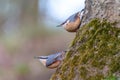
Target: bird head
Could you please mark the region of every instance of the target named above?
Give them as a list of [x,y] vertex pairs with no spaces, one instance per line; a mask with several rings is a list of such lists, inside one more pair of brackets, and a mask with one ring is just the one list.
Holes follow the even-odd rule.
[[77,13],[77,15],[81,20],[84,12],[84,9],[81,10],[81,11]]

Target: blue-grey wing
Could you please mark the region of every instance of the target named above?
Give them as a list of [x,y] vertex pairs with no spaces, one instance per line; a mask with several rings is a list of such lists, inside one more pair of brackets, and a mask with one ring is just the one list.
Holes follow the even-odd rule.
[[56,27],[59,27],[63,25],[69,20],[69,22],[74,22],[76,19],[78,12],[72,15],[68,18],[65,20],[67,21],[65,21]]
[[77,14],[78,13],[76,13],[72,15],[65,21],[68,21],[69,19],[69,22],[74,22],[76,20]]
[[62,53],[57,53],[55,54],[49,55],[46,63],[46,66],[48,66],[55,62],[57,59],[61,54]]

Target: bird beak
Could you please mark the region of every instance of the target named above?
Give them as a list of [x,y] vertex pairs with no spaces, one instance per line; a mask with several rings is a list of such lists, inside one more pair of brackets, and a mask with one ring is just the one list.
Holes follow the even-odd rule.
[[68,51],[62,51],[66,53]]

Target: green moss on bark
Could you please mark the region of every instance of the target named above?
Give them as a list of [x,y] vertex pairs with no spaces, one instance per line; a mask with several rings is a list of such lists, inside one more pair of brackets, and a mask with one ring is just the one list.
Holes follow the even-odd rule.
[[106,20],[102,20],[102,21],[98,19],[93,19],[95,20],[89,21],[91,22],[87,24],[80,28],[76,35],[76,36],[71,45],[71,50],[67,53],[66,57],[63,62],[62,64],[56,72],[52,77],[51,80],[73,80],[77,77],[78,79],[76,80],[101,80],[112,74],[117,75],[115,76],[120,77],[119,73],[120,75],[120,28],[116,28],[114,23],[107,22]]

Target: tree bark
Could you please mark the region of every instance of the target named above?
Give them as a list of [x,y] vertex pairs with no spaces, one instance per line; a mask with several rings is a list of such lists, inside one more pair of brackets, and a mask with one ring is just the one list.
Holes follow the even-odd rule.
[[108,80],[110,79],[115,80],[120,77],[120,0],[86,0],[85,3],[85,10],[83,18],[82,23],[79,30],[77,31],[75,39],[73,41],[70,46],[65,58],[60,66],[56,71],[51,78],[51,80]]
[[117,21],[118,22],[119,22],[118,26],[120,27],[119,25],[120,25],[120,0],[86,0],[85,3],[85,14],[84,12],[85,15],[83,20],[86,24],[87,23],[92,19],[95,18],[106,19],[111,22]]

